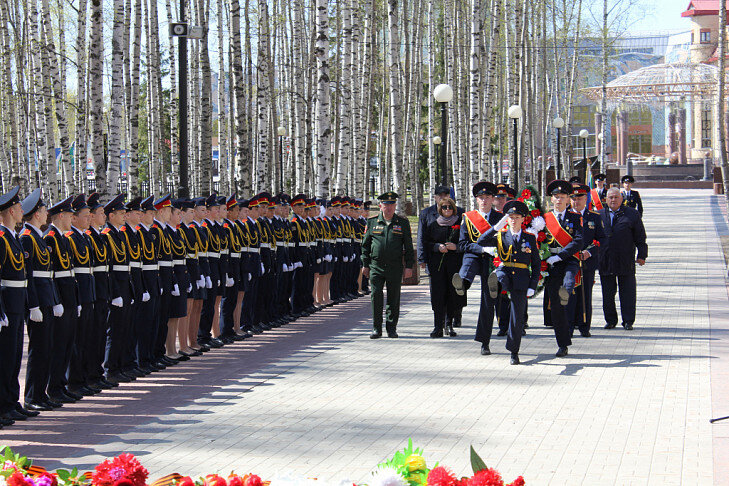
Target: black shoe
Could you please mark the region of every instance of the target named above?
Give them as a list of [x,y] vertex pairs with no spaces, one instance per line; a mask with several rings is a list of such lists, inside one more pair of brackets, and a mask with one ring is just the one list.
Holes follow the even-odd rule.
[[6,412],[3,416],[6,420],[17,421],[23,421],[27,420],[27,416],[16,411],[17,410],[11,410],[13,411]]
[[507,335],[507,332],[503,330],[499,330],[497,334],[497,336],[502,337]]
[[106,380],[112,383],[120,383],[124,382],[125,383],[133,381],[133,379],[129,376],[120,372],[118,373],[112,374],[107,376]]
[[457,294],[457,295],[462,296],[465,294],[465,288],[464,290],[463,280],[460,275],[457,273],[452,276],[452,284]]
[[62,393],[64,394],[68,397],[76,401],[78,401],[82,399],[83,397],[83,395],[78,394],[73,391],[69,390],[66,390],[66,391]]
[[100,381],[100,383],[113,388],[119,386],[119,383],[108,379],[106,378],[102,378]]
[[374,330],[370,335],[370,339],[378,339],[382,337],[382,331],[380,330]]
[[616,327],[617,323],[607,323],[604,327],[604,329],[612,329]]
[[564,357],[568,355],[568,349],[565,345],[565,347],[559,347],[557,353],[554,355],[557,357]]
[[102,389],[103,388],[96,387],[95,385],[91,384],[87,384],[86,383],[85,388],[89,390],[95,394],[101,393]]
[[457,337],[457,333],[454,330],[452,326],[448,326],[446,329],[447,334],[448,332],[449,337]]
[[129,380],[130,381],[134,381],[136,380],[138,376],[137,375],[132,373],[129,371],[123,371],[119,373]]
[[53,407],[45,403],[37,402],[25,402],[25,409],[29,411],[34,411],[38,412],[47,411],[52,411]]
[[14,424],[15,422],[14,420],[6,418],[2,415],[0,415],[0,427],[3,426],[9,426]]
[[90,386],[94,386],[92,387],[101,391],[103,390],[107,390],[113,388],[113,385],[104,383],[100,379],[100,381],[95,382]]
[[491,352],[488,345],[484,344],[482,344],[481,351],[481,355],[490,355],[491,353]]
[[173,365],[173,361],[160,358],[159,360],[155,362],[151,365],[149,366],[154,366],[158,370],[156,371],[160,371],[172,366],[177,363],[175,360]]
[[463,325],[462,324],[461,320],[454,320],[453,325],[453,327],[459,328]]
[[252,325],[252,330],[253,334],[261,334],[263,333],[263,329],[260,327],[256,325],[254,325],[253,327]]
[[520,363],[519,357],[517,353],[513,353],[511,354],[510,363],[512,365],[519,365]]
[[245,335],[241,335],[235,334],[230,337],[233,341],[242,341],[246,339]]
[[625,330],[629,330],[629,331],[633,330],[633,324],[631,323],[626,323],[628,324],[624,324],[624,326]]
[[205,344],[199,344],[200,348],[200,351],[204,353],[207,352],[211,350],[211,348],[209,345]]
[[59,402],[53,400],[49,398],[48,398],[42,402],[53,409],[62,408],[63,404]]
[[430,337],[433,338],[442,338],[444,335],[443,330],[441,329],[437,330],[433,330],[430,334]]
[[224,343],[220,339],[214,338],[213,337],[210,341],[210,346],[214,348],[218,348],[223,347]]
[[527,334],[525,329],[522,329],[521,333],[523,337],[524,336]]
[[183,355],[181,354],[179,358],[178,357],[177,362],[188,361],[190,360],[190,355]]
[[493,299],[497,298],[498,294],[498,277],[496,273],[492,272],[489,276],[487,280],[487,284],[490,297]]
[[558,293],[560,301],[561,306],[566,306],[568,303],[570,295],[570,293],[565,287],[561,286],[560,287]]
[[16,404],[16,406],[15,411],[27,417],[35,417],[39,415],[40,411],[35,410],[27,409],[23,407],[19,404]]
[[133,369],[122,371],[126,374],[132,376],[136,378],[140,378],[148,375],[150,373],[143,370],[140,366],[132,368]]
[[582,337],[591,337],[591,334],[589,330],[580,330],[580,333]]
[[391,331],[388,330],[387,333],[388,338],[397,338],[399,337],[395,330]]

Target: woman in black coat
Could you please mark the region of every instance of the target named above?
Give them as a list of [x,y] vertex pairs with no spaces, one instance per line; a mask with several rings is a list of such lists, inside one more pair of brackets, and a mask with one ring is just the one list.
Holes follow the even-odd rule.
[[[427,258],[430,283],[431,302],[434,313],[434,328],[430,335],[433,338],[443,337],[446,320],[446,314],[455,315],[466,305],[465,296],[458,296],[451,283],[451,276],[459,271],[462,263],[463,254],[458,248],[457,244],[460,232],[460,222],[455,202],[452,198],[443,198],[437,205],[438,217],[423,229],[424,250],[429,253]],[[445,330],[452,337],[458,336],[450,323]]]

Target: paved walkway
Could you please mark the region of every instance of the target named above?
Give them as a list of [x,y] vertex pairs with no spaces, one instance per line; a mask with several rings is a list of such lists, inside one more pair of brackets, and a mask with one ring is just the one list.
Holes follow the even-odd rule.
[[511,366],[501,338],[494,338],[491,357],[480,357],[478,343],[472,341],[478,302],[477,289],[470,292],[460,337],[437,340],[428,339],[432,318],[426,285],[405,288],[399,340],[368,340],[368,301],[362,298],[181,365],[0,432],[0,443],[9,443],[44,466],[75,465],[90,468],[104,457],[127,451],[137,454],[155,478],[165,473],[254,472],[269,478],[280,472],[365,481],[371,469],[412,438],[431,462],[439,461],[459,473],[468,474],[468,448],[472,443],[489,465],[497,467],[508,480],[522,474],[530,485],[729,484],[729,420],[709,425],[710,417],[729,415],[729,308],[723,261],[716,234],[727,229],[718,200],[707,191],[644,190],[649,250],[648,264],[638,270],[639,305],[635,331],[602,330],[600,286],[595,286],[595,328],[592,339],[576,338],[568,359],[556,359],[553,333],[542,326],[541,305],[530,306],[531,327],[522,344],[522,366]]

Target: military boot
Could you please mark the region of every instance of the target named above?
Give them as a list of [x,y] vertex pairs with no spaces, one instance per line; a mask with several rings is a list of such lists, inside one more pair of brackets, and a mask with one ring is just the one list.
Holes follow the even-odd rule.
[[381,337],[382,335],[382,329],[381,325],[379,326],[373,325],[373,330],[370,336],[370,339],[377,339]]

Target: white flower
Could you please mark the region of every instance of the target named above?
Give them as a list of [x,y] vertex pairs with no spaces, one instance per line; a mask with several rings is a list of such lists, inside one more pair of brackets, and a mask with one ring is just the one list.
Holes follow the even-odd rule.
[[408,482],[395,470],[391,468],[382,468],[373,472],[373,478],[370,486],[408,486]]
[[532,228],[537,232],[541,231],[545,226],[545,221],[543,217],[539,216],[535,218],[534,217],[530,225],[530,228]]

